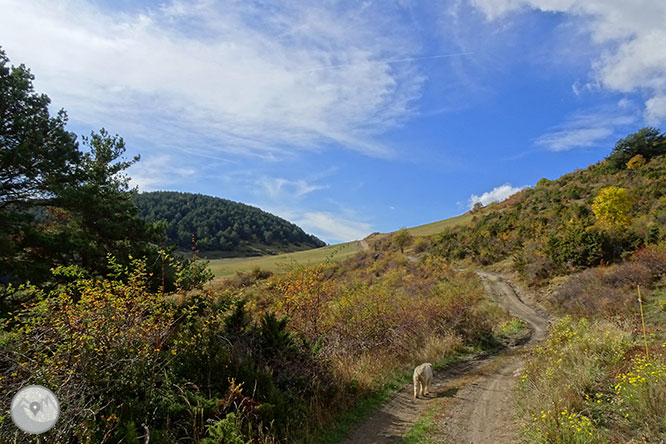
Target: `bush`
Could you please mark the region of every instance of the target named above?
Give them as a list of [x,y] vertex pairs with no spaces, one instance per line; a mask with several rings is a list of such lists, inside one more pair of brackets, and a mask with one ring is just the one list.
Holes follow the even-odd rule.
[[569,276],[560,286],[554,294],[553,304],[562,312],[581,316],[611,316],[625,313],[635,304],[636,286],[640,285],[645,289],[658,280],[666,271],[666,248],[648,247],[637,251],[628,262],[600,268],[591,268]]
[[233,413],[228,413],[224,419],[218,421],[211,425],[207,426],[209,434],[209,438],[205,438],[202,442],[202,444],[250,444],[250,442],[245,440],[241,431],[241,426],[239,418]]
[[[33,288],[38,299],[13,316],[6,331],[0,332],[0,402],[9,404],[12,394],[24,384],[41,384],[52,388],[61,402],[62,411],[58,426],[44,436],[49,443],[85,442],[134,442],[149,430],[151,443],[174,443],[186,439],[198,442],[207,437],[216,442],[269,442],[285,440],[319,425],[321,418],[309,416],[309,411],[321,411],[337,393],[337,386],[323,362],[318,361],[311,345],[288,330],[288,321],[269,312],[252,319],[241,299],[229,292],[217,297],[204,291],[174,297],[148,291],[145,264],[137,260],[127,269],[112,261],[113,275],[103,280],[78,277],[66,286],[46,295]],[[12,442],[16,429],[7,421],[0,421],[0,442]],[[60,270],[75,276],[75,270]],[[210,421],[218,421],[210,427],[204,427]]]

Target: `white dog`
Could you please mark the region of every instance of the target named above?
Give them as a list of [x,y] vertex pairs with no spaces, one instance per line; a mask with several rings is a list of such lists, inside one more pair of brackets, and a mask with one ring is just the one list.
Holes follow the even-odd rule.
[[413,376],[414,390],[414,399],[420,394],[424,396],[429,393],[429,385],[433,378],[433,372],[431,363],[423,363],[415,368]]

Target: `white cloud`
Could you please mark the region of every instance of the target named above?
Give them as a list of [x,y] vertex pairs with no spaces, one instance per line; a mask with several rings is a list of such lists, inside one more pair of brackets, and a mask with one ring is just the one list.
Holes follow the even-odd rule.
[[635,123],[636,119],[631,112],[632,104],[625,100],[616,107],[624,112],[618,115],[616,108],[600,108],[583,113],[577,113],[572,115],[562,124],[554,128],[537,138],[536,144],[556,152],[593,146],[606,141],[614,134],[617,128],[621,128]]
[[420,96],[425,78],[409,63],[391,63],[414,54],[410,37],[391,16],[391,7],[377,20],[378,5],[355,11],[315,1],[273,4],[246,2],[218,4],[209,0],[181,1],[173,0],[162,7],[131,13],[101,11],[89,0],[56,2],[33,0],[0,0],[0,41],[14,63],[26,63],[36,75],[36,89],[50,95],[57,107],[65,107],[73,119],[97,128],[102,125],[168,146],[188,146],[193,153],[224,152],[272,157],[327,144],[352,149],[372,156],[385,156],[390,152],[372,137],[399,124],[411,115],[411,103]]
[[648,124],[653,125],[658,125],[663,119],[666,114],[666,94],[653,97],[646,102],[645,118]]
[[471,2],[476,8],[480,9],[489,20],[494,20],[505,15],[509,12],[521,9],[525,7],[527,2],[526,0],[471,0]]
[[492,190],[484,193],[480,196],[474,194],[470,197],[469,202],[469,208],[471,209],[476,203],[480,202],[484,206],[485,206],[493,202],[500,202],[504,200],[510,196],[521,190],[526,187],[512,187],[509,183],[496,187]]
[[[547,12],[565,13],[571,16],[585,19],[576,22],[585,27],[594,42],[602,46],[603,50],[592,63],[594,82],[611,91],[626,93],[637,92],[649,96],[646,100],[646,118],[654,124],[666,120],[666,106],[661,105],[661,99],[666,93],[666,2],[661,0],[474,0],[471,2],[483,12],[488,20],[495,20],[512,12],[529,8]],[[580,91],[580,86],[575,84],[574,91]]]
[[282,178],[271,178],[265,177],[259,180],[259,184],[266,194],[273,199],[286,195],[289,197],[301,197],[317,190],[328,188],[327,186],[314,184],[310,183],[303,179],[295,180],[294,181]]
[[295,222],[307,232],[315,233],[319,237],[326,239],[330,242],[344,242],[361,239],[373,232],[372,225],[368,223],[349,219],[326,212],[307,212]]
[[178,164],[170,155],[158,155],[143,159],[128,170],[131,177],[131,186],[138,186],[140,192],[162,190],[170,185],[175,185],[182,184],[184,178],[191,177],[195,175],[197,171],[195,168]]
[[607,138],[613,134],[613,129],[609,127],[599,127],[597,128],[571,128],[563,130],[549,132],[539,137],[537,144],[547,147],[550,151],[566,151],[571,149],[591,146]]
[[285,205],[276,205],[269,203],[262,203],[252,202],[247,204],[254,206],[298,225],[307,233],[311,233],[328,243],[339,243],[362,239],[376,230],[372,224],[364,221],[352,210],[342,208],[336,213],[325,211],[311,211],[310,209],[297,206]]

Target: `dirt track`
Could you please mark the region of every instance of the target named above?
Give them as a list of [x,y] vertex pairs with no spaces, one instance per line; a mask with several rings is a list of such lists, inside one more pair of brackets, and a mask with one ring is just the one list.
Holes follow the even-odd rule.
[[[412,385],[406,385],[387,403],[375,412],[364,422],[353,428],[344,444],[377,444],[400,443],[403,437],[425,411],[436,408],[435,420],[438,432],[437,441],[451,444],[484,443],[506,444],[517,442],[517,429],[511,408],[511,392],[523,363],[518,345],[493,356],[480,356],[461,361],[436,371],[430,397],[425,399],[412,400]],[[547,315],[527,304],[515,287],[508,282],[507,277],[496,273],[478,271],[487,294],[514,315],[526,321],[532,332],[530,343],[543,339],[547,329]]]

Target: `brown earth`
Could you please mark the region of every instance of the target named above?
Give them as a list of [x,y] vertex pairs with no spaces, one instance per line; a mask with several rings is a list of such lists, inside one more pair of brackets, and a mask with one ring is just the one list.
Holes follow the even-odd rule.
[[[396,393],[392,399],[372,414],[367,420],[353,428],[343,444],[378,444],[401,443],[404,436],[421,416],[428,411],[433,411],[437,442],[454,444],[482,443],[507,444],[517,442],[518,425],[512,413],[512,391],[523,364],[522,344],[493,355],[478,355],[436,370],[430,396],[414,400],[411,384],[405,386]],[[511,314],[527,322],[532,333],[528,345],[545,338],[549,316],[541,309],[522,291],[509,282],[508,276],[485,271],[477,271],[490,298],[509,310]]]

